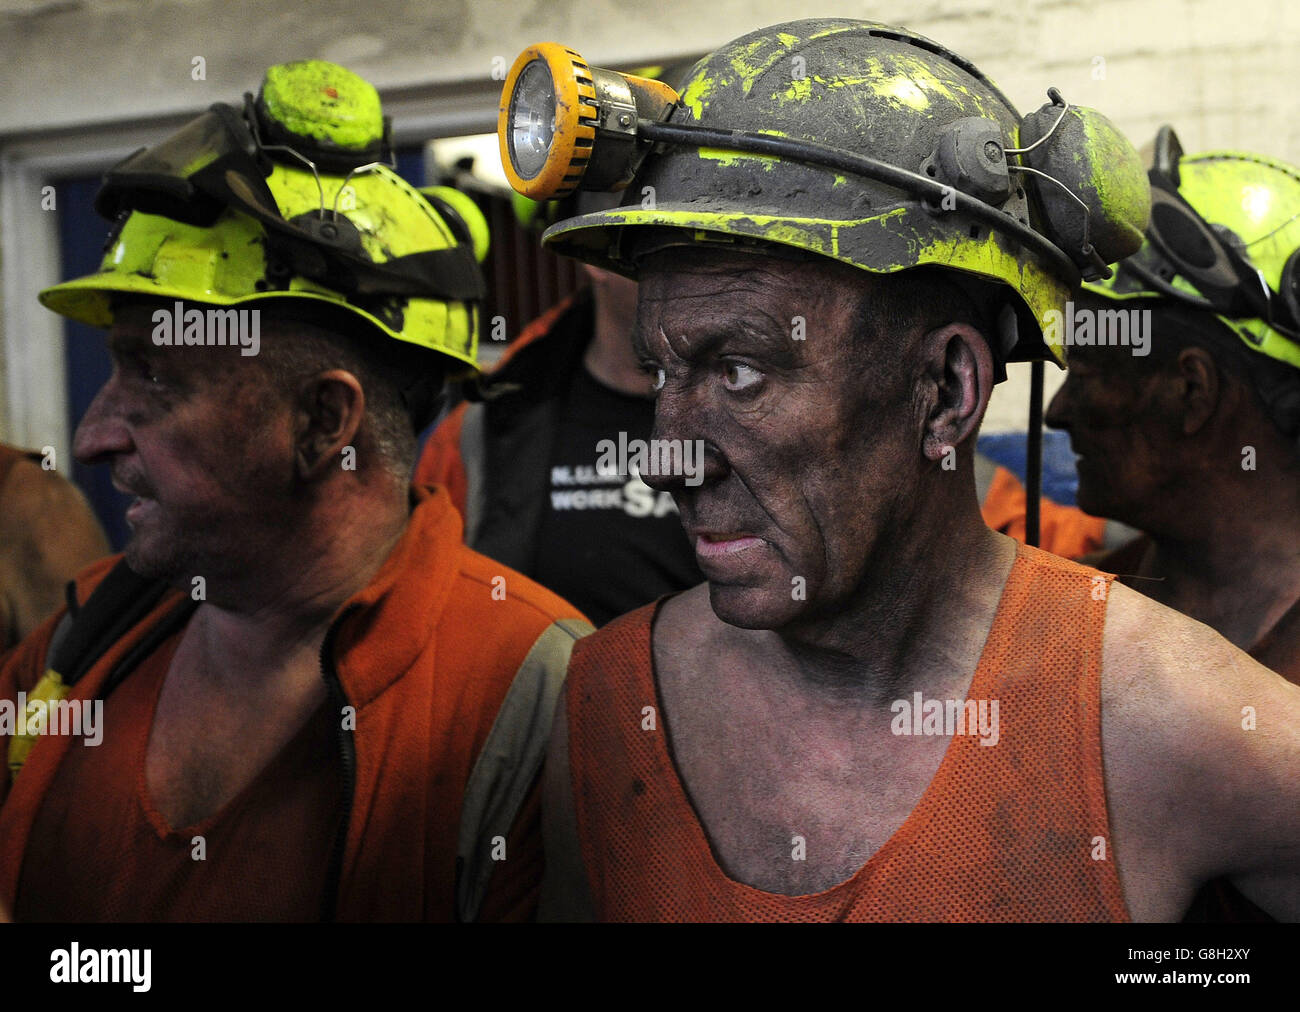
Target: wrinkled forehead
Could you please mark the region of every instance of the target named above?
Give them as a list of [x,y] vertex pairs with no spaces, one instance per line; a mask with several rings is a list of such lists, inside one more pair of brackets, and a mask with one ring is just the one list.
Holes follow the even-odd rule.
[[[195,310],[205,313],[210,308],[198,303],[158,300],[135,297],[113,301],[113,322],[106,334],[106,347],[116,361],[146,359],[156,368],[163,368],[174,381],[227,390],[232,393],[250,384],[265,385],[271,377],[265,352],[270,343],[263,343],[264,331],[275,332],[275,323],[270,319],[264,328],[260,318],[241,329],[226,322],[222,327],[210,327],[207,315],[195,325],[194,335],[189,335],[187,329],[191,323],[186,314]],[[188,340],[187,336],[197,335],[197,340]]]
[[839,267],[849,278],[858,273],[855,269],[803,251],[767,243],[742,244],[738,243],[707,242],[693,245],[669,245],[648,248],[638,261],[637,279],[643,281],[681,274],[700,275],[734,275],[738,277],[785,278],[825,273]]
[[792,330],[814,324],[823,336],[840,332],[844,309],[856,307],[863,290],[862,272],[822,258],[780,256],[754,249],[714,249],[706,247],[677,247],[660,250],[642,260],[639,272],[638,313],[634,338],[639,344],[651,339],[658,332],[730,329],[755,335],[768,334],[790,340]]
[[771,304],[773,308],[796,301],[803,286],[798,275],[799,267],[788,262],[766,258],[737,258],[720,255],[675,257],[666,251],[657,255],[641,270],[638,303],[641,314],[687,315],[697,312],[714,312],[724,308],[746,313],[753,305]]

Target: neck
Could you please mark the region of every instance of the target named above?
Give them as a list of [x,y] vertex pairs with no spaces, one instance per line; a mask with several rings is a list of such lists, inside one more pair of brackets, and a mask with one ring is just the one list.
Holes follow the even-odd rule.
[[342,605],[373,579],[404,533],[410,510],[404,488],[399,499],[392,495],[368,497],[339,495],[330,500],[323,496],[281,531],[276,548],[270,548],[255,570],[208,587],[208,599],[195,613],[194,622],[204,666],[218,679],[249,682],[293,668],[317,674],[317,657],[327,629]]
[[[968,459],[964,474],[936,473],[899,512],[894,525],[878,539],[866,567],[865,576],[849,602],[829,616],[820,616],[765,635],[769,644],[788,660],[787,673],[795,685],[835,702],[851,698],[873,706],[887,705],[903,693],[919,690],[935,696],[964,695],[995,616],[1016,552],[1014,542],[990,530],[983,522],[975,495],[972,469]],[[907,507],[914,503],[926,503],[924,515]]]
[[[1138,574],[1137,588],[1151,597],[1206,624],[1243,649],[1251,649],[1300,596],[1300,543],[1296,535],[1300,506],[1300,476],[1243,471],[1243,477],[1201,489],[1179,514],[1192,520],[1181,527],[1150,535],[1152,542]],[[1233,504],[1227,508],[1206,507],[1208,503]]]

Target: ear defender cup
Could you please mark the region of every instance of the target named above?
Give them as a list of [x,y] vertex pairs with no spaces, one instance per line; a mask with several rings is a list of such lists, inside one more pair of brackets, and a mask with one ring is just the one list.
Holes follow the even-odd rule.
[[320,171],[342,175],[359,166],[374,162],[391,163],[391,120],[383,115],[377,90],[370,83],[342,67],[321,60],[306,60],[270,67],[255,99],[247,100],[265,144],[288,146],[312,160]]
[[1178,195],[1158,185],[1151,189],[1152,208],[1149,234],[1153,244],[1173,266],[1175,272],[1186,278],[1214,305],[1234,316],[1269,318],[1269,300],[1265,289],[1251,282],[1255,273],[1227,237],[1219,234]]
[[[1025,117],[1020,128],[1022,161],[1035,172],[1025,174],[1025,187],[1033,193],[1043,213],[1043,231],[1058,245],[1071,253],[1082,268],[1087,262],[1114,263],[1136,252],[1141,247],[1149,219],[1151,190],[1145,169],[1130,142],[1105,116],[1095,110],[1052,102]],[[1054,90],[1048,93],[1060,100]]]
[[472,198],[454,187],[444,186],[422,187],[419,192],[434,208],[444,220],[459,243],[472,247],[476,261],[482,263],[486,258],[490,243],[490,232],[486,219]]
[[1278,292],[1285,307],[1291,318],[1289,322],[1293,328],[1300,328],[1300,247],[1291,253],[1284,266],[1279,281]]

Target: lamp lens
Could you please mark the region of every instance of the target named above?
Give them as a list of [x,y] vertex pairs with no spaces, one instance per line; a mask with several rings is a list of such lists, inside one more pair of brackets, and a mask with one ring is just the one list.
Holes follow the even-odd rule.
[[546,163],[554,136],[556,108],[555,89],[550,70],[543,60],[533,60],[520,73],[511,99],[510,116],[511,143],[510,148],[515,168],[521,178],[530,179],[536,177]]

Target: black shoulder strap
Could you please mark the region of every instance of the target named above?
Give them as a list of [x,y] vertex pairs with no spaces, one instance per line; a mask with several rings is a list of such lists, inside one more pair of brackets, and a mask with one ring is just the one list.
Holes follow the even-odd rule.
[[[68,587],[69,612],[51,642],[46,667],[58,672],[65,684],[74,685],[119,640],[155,607],[170,587],[163,581],[138,576],[122,559],[96,587],[83,605],[76,607],[74,585]],[[189,617],[197,603],[188,599],[169,612],[117,666],[101,694],[106,696],[125,673]]]

